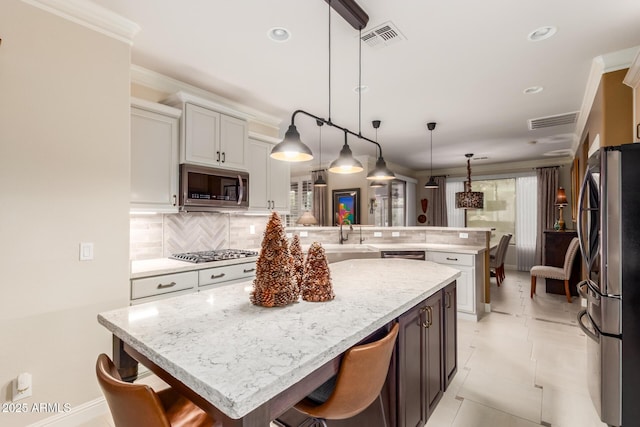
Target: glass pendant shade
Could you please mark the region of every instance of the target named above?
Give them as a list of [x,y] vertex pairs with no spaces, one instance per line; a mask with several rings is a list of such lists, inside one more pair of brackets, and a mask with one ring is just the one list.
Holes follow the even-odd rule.
[[424,188],[429,189],[436,189],[439,187],[432,176],[431,176],[428,181],[424,186]]
[[379,157],[376,162],[375,168],[367,175],[366,179],[378,181],[383,180],[390,180],[395,179],[395,175],[387,166],[385,160],[381,157]]
[[[364,170],[363,166],[358,160],[354,158],[351,149],[345,141],[338,158],[331,163],[328,170],[333,173],[346,174],[358,173]],[[345,139],[346,141],[346,134]]]
[[313,160],[313,155],[310,149],[301,141],[300,136],[295,125],[290,125],[282,142],[274,146],[269,157],[279,160],[293,162],[298,162]]

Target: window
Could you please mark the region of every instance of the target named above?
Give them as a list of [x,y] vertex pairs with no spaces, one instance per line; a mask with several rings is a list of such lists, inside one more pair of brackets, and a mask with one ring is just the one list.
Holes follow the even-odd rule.
[[290,186],[289,200],[290,210],[290,214],[284,216],[284,226],[296,226],[296,220],[307,210],[312,210],[313,192],[313,187],[311,179],[308,177],[301,177],[296,180],[292,180]]
[[484,192],[484,209],[470,210],[467,211],[467,227],[491,227],[496,229],[491,235],[492,244],[496,244],[504,234],[513,234],[512,241],[515,244],[517,236],[515,232],[516,216],[516,178],[507,178],[503,179],[479,180],[472,181],[473,191]]

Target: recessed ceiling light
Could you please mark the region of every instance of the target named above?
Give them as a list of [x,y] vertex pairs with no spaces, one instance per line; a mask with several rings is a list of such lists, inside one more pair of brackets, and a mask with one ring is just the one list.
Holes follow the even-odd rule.
[[528,40],[533,41],[539,41],[547,39],[553,36],[557,32],[557,28],[553,26],[545,26],[537,29],[528,34]]
[[533,86],[525,89],[524,89],[523,93],[526,94],[535,94],[539,93],[543,91],[543,87],[539,86]]
[[353,88],[353,91],[357,93],[361,92],[363,93],[368,91],[369,89],[370,88],[366,85],[361,85]]
[[291,33],[286,29],[282,27],[274,27],[269,30],[267,34],[270,39],[276,42],[285,42],[290,39],[291,35]]

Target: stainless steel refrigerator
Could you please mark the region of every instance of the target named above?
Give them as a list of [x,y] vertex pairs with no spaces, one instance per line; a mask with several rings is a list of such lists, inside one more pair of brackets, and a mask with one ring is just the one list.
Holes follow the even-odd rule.
[[640,144],[629,144],[623,146],[602,148],[591,157],[581,188],[579,198],[578,232],[583,260],[587,270],[587,279],[578,284],[578,290],[587,303],[586,309],[577,314],[579,325],[588,336],[587,353],[588,383],[591,397],[602,421],[611,426],[640,426]]

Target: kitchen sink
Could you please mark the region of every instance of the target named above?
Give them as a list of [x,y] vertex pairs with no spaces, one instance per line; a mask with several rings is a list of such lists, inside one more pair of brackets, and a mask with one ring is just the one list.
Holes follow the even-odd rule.
[[323,244],[328,262],[331,263],[352,259],[373,258],[380,258],[380,251],[374,247],[358,244]]

